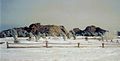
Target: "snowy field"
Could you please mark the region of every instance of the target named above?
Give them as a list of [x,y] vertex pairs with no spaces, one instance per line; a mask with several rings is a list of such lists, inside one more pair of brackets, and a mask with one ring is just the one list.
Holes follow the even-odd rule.
[[[20,43],[45,43],[46,40],[48,41],[48,43],[61,43],[60,45],[57,45],[57,44],[52,45],[52,44],[51,45],[49,44],[49,46],[54,46],[49,48],[46,48],[46,47],[40,47],[40,48],[6,48],[6,44],[4,43],[3,44],[0,44],[0,61],[120,61],[120,43],[119,42],[120,42],[120,39],[113,39],[111,43],[111,40],[108,40],[108,41],[100,41],[96,39],[92,39],[91,37],[88,41],[85,40],[84,37],[79,37],[76,40],[68,39],[64,41],[62,38],[59,37],[59,38],[41,39],[38,42],[34,42],[34,40],[33,41],[27,41],[26,39],[28,38],[19,38]],[[2,38],[0,39],[0,42],[4,42],[6,41],[12,43],[13,42],[13,38]],[[80,47],[71,47],[71,46],[74,46],[74,43],[80,43]],[[105,43],[106,44],[105,48],[100,47],[101,46],[101,43]],[[70,46],[69,45],[65,45],[65,46],[69,46],[69,47],[64,47],[64,45],[61,45],[62,43],[67,43],[67,44],[70,44]],[[87,47],[81,47],[83,45],[87,46]],[[62,46],[62,47],[56,47],[56,46]],[[109,47],[106,46],[109,45]],[[117,41],[117,40],[119,40]],[[76,46],[76,44],[75,45]],[[73,43],[73,44],[72,43]],[[44,45],[44,44],[43,44]]]

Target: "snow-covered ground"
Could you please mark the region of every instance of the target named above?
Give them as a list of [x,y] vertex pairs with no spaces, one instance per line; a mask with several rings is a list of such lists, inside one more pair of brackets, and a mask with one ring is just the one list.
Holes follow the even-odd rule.
[[[120,61],[120,39],[113,39],[111,43],[111,40],[105,41],[98,41],[100,40],[90,38],[88,41],[85,41],[84,37],[78,37],[76,40],[68,39],[64,41],[61,37],[57,37],[55,38],[40,39],[38,42],[30,41],[25,40],[28,38],[19,38],[20,43],[37,43],[35,44],[43,43],[44,46],[46,39],[48,42],[48,43],[61,43],[61,44],[59,44],[59,46],[63,43],[71,44],[70,45],[70,47],[66,47],[65,48],[63,44],[63,47],[60,47],[54,47],[55,46],[58,44],[51,45],[49,44],[49,46],[53,46],[53,47],[52,47],[48,48],[43,47],[37,48],[10,48],[6,48],[5,49],[6,45],[5,43],[1,44],[0,45],[0,61]],[[13,38],[0,38],[0,42],[4,42],[6,41],[11,43],[13,42]],[[103,42],[107,45],[112,45],[109,47],[104,46],[106,47],[104,48],[100,47]],[[75,46],[74,45],[74,43],[80,43],[80,45],[79,49],[78,47],[71,47],[71,46]],[[83,45],[89,46],[87,47],[80,47]],[[65,45],[65,46],[69,46],[67,45]],[[93,45],[94,47],[94,48],[92,47]],[[76,46],[76,44],[75,45]]]
[[15,48],[17,49],[13,48],[11,49],[4,49],[0,50],[0,55],[1,55],[0,59],[1,59],[0,61],[120,61],[120,48]]

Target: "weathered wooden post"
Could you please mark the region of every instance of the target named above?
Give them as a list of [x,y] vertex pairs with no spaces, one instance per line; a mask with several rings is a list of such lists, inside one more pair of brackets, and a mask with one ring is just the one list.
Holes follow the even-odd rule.
[[85,40],[88,41],[88,37],[86,35]]
[[104,48],[104,43],[102,43],[102,48]]
[[6,48],[9,48],[8,42],[6,42]]
[[80,43],[77,44],[78,48],[80,47]]
[[48,48],[48,41],[46,41],[46,46],[44,47]]

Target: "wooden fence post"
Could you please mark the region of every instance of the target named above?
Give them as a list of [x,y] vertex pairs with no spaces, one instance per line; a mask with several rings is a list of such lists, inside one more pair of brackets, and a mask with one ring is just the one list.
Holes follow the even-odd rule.
[[78,43],[78,49],[80,47],[80,43]]
[[86,35],[85,40],[88,41],[88,37]]
[[104,43],[102,43],[102,48],[104,48]]
[[9,48],[8,42],[6,42],[6,47]]
[[48,41],[46,41],[46,48],[48,48]]

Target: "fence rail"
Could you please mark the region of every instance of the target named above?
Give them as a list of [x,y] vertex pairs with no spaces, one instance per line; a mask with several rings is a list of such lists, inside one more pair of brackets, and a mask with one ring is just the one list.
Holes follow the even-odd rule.
[[74,43],[50,43],[47,41],[44,43],[10,43],[6,42],[7,48],[40,48],[44,47],[48,48],[53,47],[74,47],[78,48],[87,47],[99,47],[103,48],[108,47],[120,47],[120,44],[111,44],[103,43],[96,45],[88,44]]

